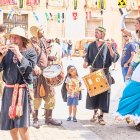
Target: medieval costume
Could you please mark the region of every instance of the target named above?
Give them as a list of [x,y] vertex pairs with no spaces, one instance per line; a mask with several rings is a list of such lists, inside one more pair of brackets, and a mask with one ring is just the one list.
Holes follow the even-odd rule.
[[[33,121],[34,127],[39,128],[40,126],[38,120],[38,111],[42,101],[42,98],[45,102],[44,108],[45,110],[45,123],[48,124],[56,125],[58,126],[62,124],[58,122],[53,119],[52,118],[52,112],[54,108],[55,104],[55,92],[54,88],[49,86],[46,81],[45,77],[42,74],[42,72],[38,75],[35,74],[35,69],[34,72],[34,105],[35,113],[33,117]],[[48,56],[49,54],[48,50],[49,46],[46,39],[44,38],[41,28],[40,28],[36,26],[32,26],[30,29],[32,36],[31,40],[33,47],[36,51],[38,55],[37,66],[38,67],[39,67],[41,71],[48,66],[49,60],[54,60],[54,57],[52,56]]]
[[[106,44],[99,40],[104,37],[105,33],[106,30],[102,27],[98,27],[95,31],[95,36],[97,40],[97,41],[92,42],[89,46],[87,52],[86,57],[85,55],[85,60],[84,65],[85,63],[86,67],[84,66],[86,68],[89,66],[91,66],[91,70],[92,72],[100,69],[103,69],[108,80],[110,79],[109,67],[111,66],[112,62],[116,62],[118,60],[119,56],[119,55],[117,52],[111,45],[108,47],[107,44]],[[104,125],[105,123],[103,119],[103,113],[108,113],[109,111],[110,94],[110,90],[107,91],[101,94],[91,97],[87,94],[86,104],[86,108],[89,109],[94,109],[93,121],[98,120],[96,119],[95,118],[95,114],[98,116],[99,124]],[[97,110],[100,110],[100,116],[97,112]],[[113,58],[112,56],[113,53]]]
[[[32,70],[33,70],[36,63],[37,57],[36,53],[33,49],[29,48],[24,47],[26,48],[24,51],[21,51],[22,57],[21,63],[17,58],[16,55],[10,50],[9,49],[6,55],[5,55],[0,64],[0,71],[3,71],[3,80],[5,83],[2,99],[1,113],[0,122],[1,120],[0,129],[3,130],[10,130],[16,128],[24,128],[29,126],[30,124],[30,98],[29,93],[27,88],[27,84],[31,84],[33,81]],[[13,31],[13,34],[15,34],[24,38],[25,39],[24,35],[19,31],[23,31],[23,29],[19,27],[15,27],[11,32]],[[15,30],[19,32],[14,33]]]

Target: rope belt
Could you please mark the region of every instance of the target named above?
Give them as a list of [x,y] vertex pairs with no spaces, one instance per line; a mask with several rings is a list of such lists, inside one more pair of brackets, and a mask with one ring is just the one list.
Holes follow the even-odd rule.
[[14,88],[12,98],[12,102],[10,107],[9,108],[9,115],[10,119],[15,119],[17,117],[21,117],[23,114],[22,98],[22,95],[23,91],[22,91],[24,87],[25,89],[26,85],[27,84],[20,84],[22,85],[17,84],[13,85],[7,85],[6,83],[5,87],[10,88]]

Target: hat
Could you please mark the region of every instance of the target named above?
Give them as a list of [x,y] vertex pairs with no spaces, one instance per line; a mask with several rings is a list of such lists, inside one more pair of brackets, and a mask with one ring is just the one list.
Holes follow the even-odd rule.
[[100,26],[95,29],[105,33],[106,31],[107,30],[103,27]]
[[38,37],[38,33],[41,29],[41,28],[36,26],[32,26],[30,29],[30,31],[32,35],[32,36],[37,37]]
[[17,35],[26,39],[29,40],[25,31],[26,30],[22,28],[18,26],[19,27],[15,27],[11,30],[10,35]]

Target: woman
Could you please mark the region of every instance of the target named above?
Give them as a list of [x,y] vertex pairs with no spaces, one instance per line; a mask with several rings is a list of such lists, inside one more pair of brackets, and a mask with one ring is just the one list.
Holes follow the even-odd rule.
[[135,31],[130,31],[126,29],[125,23],[124,19],[125,21],[125,16],[127,15],[123,15],[122,17],[121,24],[121,31],[125,34],[131,37],[132,37],[132,41],[135,42],[140,42],[140,17],[137,18],[134,27],[135,25]]
[[30,48],[28,48],[29,46],[29,41],[26,36],[25,30],[24,29],[19,27],[16,27],[11,30],[10,37],[11,45],[5,46],[7,45],[1,45],[0,50],[1,55],[0,56],[0,71],[4,70],[3,71],[3,80],[5,83],[2,100],[1,114],[0,121],[1,121],[0,128],[2,130],[9,130],[13,140],[19,140],[19,133],[20,135],[22,140],[29,140],[29,130],[28,128],[30,124],[30,110],[29,93],[27,88],[27,84],[31,84],[33,82],[32,75],[32,71],[35,65],[37,60],[37,56],[34,50]]
[[[135,125],[136,130],[139,130],[140,132],[140,74],[139,76],[140,70],[140,52],[138,51],[134,57],[132,62],[128,70],[127,77],[126,75],[126,80],[129,80],[131,75],[131,78],[131,79],[126,86],[124,90],[118,107],[117,112],[115,119],[118,120],[126,119],[127,123],[134,123]],[[133,71],[133,73],[131,72]],[[132,73],[132,77],[131,74]]]

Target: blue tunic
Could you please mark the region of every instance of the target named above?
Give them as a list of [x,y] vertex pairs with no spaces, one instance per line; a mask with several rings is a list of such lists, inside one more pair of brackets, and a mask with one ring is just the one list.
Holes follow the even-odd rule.
[[[27,49],[26,51],[22,52],[23,57],[20,63],[15,58],[13,52],[9,50],[8,52],[0,64],[0,71],[4,70],[3,71],[3,80],[5,83],[6,84],[11,85],[18,84],[22,84],[26,83],[23,81],[25,81],[29,84],[33,83],[32,71],[35,65],[37,60],[37,56],[35,51],[32,49]],[[12,119],[11,120],[8,114],[9,112],[9,108],[11,105],[13,92],[13,88],[10,88],[4,87],[2,99],[1,113],[0,120],[0,129],[3,130],[10,130],[15,128],[19,128],[28,127],[30,124],[30,109],[29,98],[27,90],[27,88],[23,88],[22,98],[23,114],[20,118]],[[24,78],[26,80],[23,80],[23,76]]]

